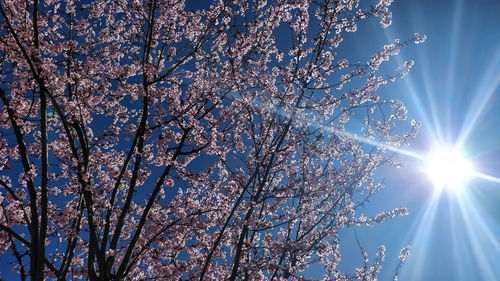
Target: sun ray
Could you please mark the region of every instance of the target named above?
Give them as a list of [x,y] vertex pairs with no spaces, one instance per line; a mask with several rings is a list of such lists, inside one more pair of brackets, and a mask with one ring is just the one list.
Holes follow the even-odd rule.
[[487,180],[492,182],[499,183],[500,183],[500,178],[489,175],[479,172],[475,172],[474,175],[475,177]]
[[[460,213],[467,227],[465,228],[468,240],[474,256],[474,260],[480,269],[481,279],[484,280],[495,280],[496,275],[493,271],[490,259],[486,254],[491,251],[493,246],[497,253],[500,252],[500,246],[490,229],[491,225],[484,222],[484,215],[487,212],[480,212],[477,208],[477,204],[474,204],[473,197],[469,192],[468,196],[460,196],[456,198],[460,206]],[[488,243],[484,243],[486,239]]]
[[346,130],[340,130],[331,125],[326,124],[296,117],[295,121],[297,121],[320,128],[320,127],[325,130],[334,134],[344,137],[348,137],[365,144],[376,147],[380,147],[386,150],[394,152],[398,154],[408,156],[417,159],[423,159],[423,157],[419,154],[411,151],[396,147],[392,145],[389,145],[385,143],[377,141],[354,134],[351,133]]
[[[444,101],[449,109],[455,99],[456,76],[457,76],[456,70],[457,68],[458,46],[461,46],[459,37],[461,28],[460,25],[462,21],[463,7],[463,0],[457,0],[454,6],[453,14],[450,25],[451,34],[450,34],[448,54],[448,64],[447,69],[445,72],[444,90],[439,94],[444,96]],[[443,110],[436,111],[440,115],[434,115],[437,122],[439,120],[446,125],[453,124],[452,110]],[[424,71],[428,71],[429,67],[421,70]],[[432,92],[433,96],[437,94],[436,92]],[[439,133],[446,133],[448,132],[439,131]],[[431,99],[433,102],[435,99]]]
[[426,252],[430,240],[430,236],[436,217],[438,204],[441,193],[439,192],[433,192],[431,198],[426,203],[426,204],[416,216],[419,220],[414,223],[407,232],[403,241],[411,241],[410,244],[413,250],[411,261],[411,266],[406,267],[402,280],[422,280],[423,273],[422,268],[425,268],[426,257],[429,255]]
[[[460,264],[461,260],[467,257],[465,248],[463,246],[463,235],[451,235],[452,244],[453,252],[453,259],[455,264]],[[448,215],[450,218],[450,228],[452,233],[456,233],[459,228],[458,215],[459,214],[457,210],[456,205],[454,200],[450,200],[451,204],[449,204]],[[465,268],[461,267],[457,267],[457,277],[461,280],[465,280]]]
[[423,116],[430,116],[431,122],[427,121],[430,126],[432,124],[428,131],[433,135],[440,141],[444,140],[442,125],[439,121],[439,112],[437,103],[433,99],[435,91],[431,88],[430,78],[431,80],[429,73],[424,69],[429,69],[426,58],[429,56],[423,53],[419,59],[422,64],[421,73],[424,90],[427,100],[427,104],[430,111],[428,114],[421,115],[421,118],[427,119],[428,118]]
[[474,98],[474,104],[470,106],[466,115],[468,121],[462,128],[459,135],[458,142],[463,143],[467,140],[470,135],[475,127],[478,121],[483,117],[485,112],[484,110],[493,95],[497,90],[500,84],[500,75],[498,74],[500,70],[500,50],[499,48],[493,57],[492,60],[484,74]]
[[[460,25],[462,21],[463,7],[463,0],[458,0],[453,12],[451,34],[451,38],[449,41],[450,45],[449,50],[449,57],[448,61],[450,62],[448,65],[446,84],[446,90],[447,97],[449,101],[453,100],[454,89],[456,85],[455,77],[456,75],[456,68],[458,48],[456,47],[460,46],[459,37],[461,29]],[[449,118],[452,116],[448,116]]]

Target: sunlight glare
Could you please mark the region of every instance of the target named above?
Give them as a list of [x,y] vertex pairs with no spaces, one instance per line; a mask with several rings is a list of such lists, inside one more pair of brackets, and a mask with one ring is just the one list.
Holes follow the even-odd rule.
[[474,174],[473,164],[464,157],[459,149],[453,146],[436,146],[427,156],[424,171],[433,184],[437,188],[445,188],[453,190],[462,188]]

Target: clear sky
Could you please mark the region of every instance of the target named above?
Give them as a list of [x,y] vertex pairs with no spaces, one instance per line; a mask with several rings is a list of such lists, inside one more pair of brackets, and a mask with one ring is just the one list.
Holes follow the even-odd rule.
[[[422,121],[423,125],[420,133],[408,150],[424,158],[420,159],[406,156],[399,156],[406,166],[398,170],[386,169],[379,174],[385,178],[386,188],[378,194],[365,211],[371,213],[401,206],[409,207],[409,215],[381,225],[356,229],[362,247],[373,257],[379,244],[385,244],[388,249],[381,280],[391,280],[395,270],[400,248],[411,244],[411,256],[403,266],[399,280],[500,280],[500,179],[500,125],[500,23],[500,0],[421,0],[417,1],[399,0],[392,6],[393,24],[383,32],[376,26],[362,26],[353,38],[361,47],[368,38],[375,42],[392,42],[393,38],[404,39],[416,32],[427,35],[425,44],[403,49],[398,59],[402,61],[412,59],[416,62],[408,77],[382,89],[387,95],[396,97],[405,102],[409,112],[409,118]],[[422,171],[425,167],[425,155],[437,144],[444,144],[460,147],[461,153],[473,163],[475,174],[460,191],[438,190]],[[343,254],[343,267],[363,261],[359,252]],[[349,228],[344,234],[345,249],[355,248],[354,231]]]

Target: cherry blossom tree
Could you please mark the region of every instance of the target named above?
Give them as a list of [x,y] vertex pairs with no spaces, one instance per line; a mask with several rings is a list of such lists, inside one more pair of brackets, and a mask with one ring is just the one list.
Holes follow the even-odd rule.
[[[352,225],[371,225],[408,212],[403,208],[389,210],[371,218],[357,212],[382,185],[374,180],[374,174],[380,165],[397,165],[390,150],[407,144],[418,128],[418,122],[406,122],[406,110],[400,101],[382,99],[377,92],[381,86],[406,75],[413,62],[408,62],[392,72],[380,73],[379,67],[405,45],[422,42],[426,37],[420,35],[385,46],[365,61],[349,62],[339,50],[346,32],[354,32],[362,21],[378,21],[384,28],[391,23],[390,0],[362,3],[358,0],[215,0],[200,8],[183,0],[99,0],[91,1],[51,0],[39,1],[1,0],[0,5],[0,102],[0,258],[10,259],[21,280],[150,280],[304,280],[311,265],[321,265],[324,280],[375,280],[384,258],[384,246],[371,264],[365,252],[365,263],[351,273],[340,271],[339,230]],[[409,129],[401,132],[400,121]]]

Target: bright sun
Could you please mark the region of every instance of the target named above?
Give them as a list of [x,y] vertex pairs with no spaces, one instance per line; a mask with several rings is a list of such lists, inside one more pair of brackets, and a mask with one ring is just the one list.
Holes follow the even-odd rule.
[[452,190],[463,188],[473,174],[474,168],[471,162],[464,157],[458,148],[451,146],[438,146],[430,151],[426,158],[424,171],[432,182],[436,188],[446,188]]

